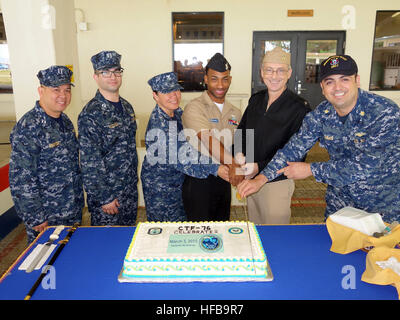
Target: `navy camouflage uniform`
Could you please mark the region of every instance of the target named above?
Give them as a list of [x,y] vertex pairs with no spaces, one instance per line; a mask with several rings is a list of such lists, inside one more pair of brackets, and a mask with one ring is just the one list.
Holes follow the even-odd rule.
[[346,206],[350,206],[373,213],[380,213],[386,222],[392,222],[400,219],[400,108],[390,99],[365,91],[358,89],[358,99],[355,106],[344,123],[341,122],[333,106],[327,101],[322,102],[316,109],[305,117],[302,126],[297,134],[293,136],[283,149],[279,150],[271,162],[261,173],[271,181],[277,176],[276,171],[286,166],[286,161],[299,161],[317,141],[329,152],[330,160],[326,162],[311,163],[311,171],[317,182],[327,183],[326,200],[327,205],[325,217]]
[[[86,104],[78,118],[78,123],[80,154],[84,188],[87,193],[87,201],[92,225],[135,225],[136,221],[138,200],[137,183],[137,166],[138,162],[135,137],[137,128],[134,111],[130,103],[120,96],[122,110],[118,110],[112,103],[104,98],[98,90],[95,97]],[[92,57],[93,66],[95,70],[111,68],[112,63],[119,67],[120,55],[113,51],[104,51]],[[118,213],[113,215],[105,213],[101,207],[117,198],[119,202]]]
[[[201,164],[207,161],[201,161],[200,154],[187,142],[183,133],[183,127],[181,118],[183,111],[179,108],[174,111],[174,116],[170,118],[157,104],[150,116],[146,132],[146,137],[145,141],[147,153],[144,159],[141,171],[141,177],[148,221],[182,221],[186,220],[186,214],[184,210],[182,196],[182,186],[185,178],[185,174],[199,178],[207,178],[209,174],[217,175],[219,164]],[[154,91],[165,93],[180,90],[175,73],[166,73],[154,77],[148,81]],[[191,161],[180,161],[180,155],[184,152],[191,155]],[[150,150],[158,150],[155,155],[158,159],[151,159]]]
[[[34,108],[28,112],[17,122],[10,135],[12,150],[10,160],[9,178],[11,194],[14,202],[17,215],[23,220],[26,227],[29,243],[33,241],[39,233],[32,229],[48,220],[48,225],[72,225],[77,222],[81,222],[84,203],[81,172],[79,166],[78,142],[75,133],[74,127],[68,116],[62,112],[58,120],[47,115],[37,100]],[[70,83],[72,72],[64,66],[54,66],[38,72],[38,77],[42,85],[50,87],[57,87],[63,84]]]

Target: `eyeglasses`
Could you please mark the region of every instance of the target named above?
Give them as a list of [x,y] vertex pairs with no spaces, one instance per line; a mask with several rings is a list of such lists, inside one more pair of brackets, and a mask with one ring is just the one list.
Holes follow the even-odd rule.
[[110,78],[113,73],[115,77],[121,77],[123,74],[124,69],[123,68],[112,71],[110,70],[97,71],[96,73],[97,75],[101,75],[105,78]]
[[289,70],[283,69],[284,68],[279,68],[275,70],[271,68],[265,68],[267,69],[263,69],[263,72],[267,75],[273,75],[276,71],[276,73],[278,76],[282,76],[286,75]]

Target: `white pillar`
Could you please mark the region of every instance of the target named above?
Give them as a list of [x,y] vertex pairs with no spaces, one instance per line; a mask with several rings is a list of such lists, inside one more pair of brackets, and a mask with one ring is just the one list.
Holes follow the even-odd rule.
[[55,13],[56,17],[55,22],[55,27],[53,30],[53,38],[55,51],[56,63],[58,65],[71,65],[73,68],[73,78],[75,87],[72,90],[72,98],[70,106],[66,110],[65,112],[70,118],[74,124],[77,132],[77,119],[79,114],[83,107],[79,75],[79,69],[77,43],[77,31],[75,19],[75,10],[74,1],[68,0],[69,1],[61,0],[48,0],[51,7],[55,8]]
[[[74,1],[54,0],[36,0],[32,1],[20,0],[1,0],[1,4],[9,49],[16,116],[17,121],[34,106],[35,101],[39,99],[37,90],[39,82],[36,76],[39,70],[45,69],[52,65],[72,65],[75,76],[78,74],[76,31],[74,11]],[[71,104],[66,111],[75,125],[77,116],[82,108],[79,81],[74,77],[75,85]]]

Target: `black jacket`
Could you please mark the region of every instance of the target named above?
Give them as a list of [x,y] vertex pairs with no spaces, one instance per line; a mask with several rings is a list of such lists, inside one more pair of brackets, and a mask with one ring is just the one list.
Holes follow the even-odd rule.
[[[288,89],[285,90],[278,99],[271,104],[266,112],[268,101],[268,91],[265,89],[251,96],[247,107],[239,125],[237,130],[235,134],[235,153],[240,152],[240,148],[238,149],[238,143],[242,142],[242,151],[246,156],[246,162],[257,162],[260,173],[273,157],[277,151],[285,145],[294,133],[298,131],[302,123],[304,116],[311,110],[307,101]],[[251,159],[251,154],[250,145],[246,145],[246,130],[244,129],[254,129],[254,159]],[[284,175],[280,175],[274,181],[282,180],[286,178]],[[250,143],[249,138],[247,138],[247,143]],[[240,130],[242,135],[240,138]]]

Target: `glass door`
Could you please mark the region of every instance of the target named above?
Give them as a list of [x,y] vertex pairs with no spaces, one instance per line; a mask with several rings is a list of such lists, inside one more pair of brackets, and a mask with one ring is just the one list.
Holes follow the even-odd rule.
[[293,71],[288,83],[288,88],[297,93],[308,101],[313,109],[324,99],[319,83],[319,76],[320,62],[331,55],[344,53],[345,35],[345,31],[295,31],[285,32],[277,31],[275,32],[254,32],[253,55],[253,65],[252,94],[265,88],[260,75],[260,66],[262,58],[266,51],[271,50],[278,45],[291,54],[291,66]]

